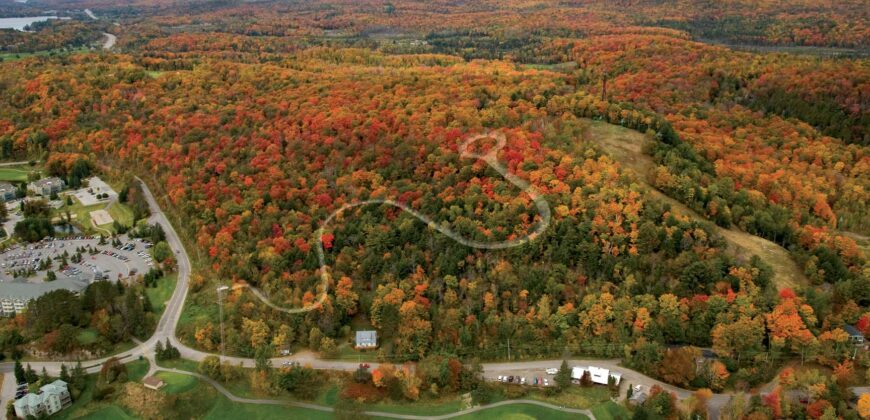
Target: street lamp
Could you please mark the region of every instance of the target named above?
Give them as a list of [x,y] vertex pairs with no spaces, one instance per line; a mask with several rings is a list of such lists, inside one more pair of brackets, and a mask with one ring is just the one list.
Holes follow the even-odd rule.
[[225,355],[224,348],[224,329],[223,325],[222,304],[221,293],[227,290],[229,290],[229,286],[221,286],[216,289],[219,308],[220,325],[221,343],[220,348],[221,346],[221,361]]

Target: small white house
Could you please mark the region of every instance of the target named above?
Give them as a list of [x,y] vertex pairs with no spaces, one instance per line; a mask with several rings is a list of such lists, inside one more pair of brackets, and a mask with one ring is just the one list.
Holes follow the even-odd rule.
[[357,331],[356,333],[355,348],[360,349],[371,349],[377,347],[377,332],[373,330],[368,331]]

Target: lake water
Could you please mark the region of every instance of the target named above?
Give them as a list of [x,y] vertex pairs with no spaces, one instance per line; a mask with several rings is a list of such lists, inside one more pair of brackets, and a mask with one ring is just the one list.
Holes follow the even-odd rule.
[[[27,17],[5,18],[0,18],[0,29],[5,29],[9,28],[21,31],[23,31],[26,26],[32,23],[46,21],[50,19],[59,19],[55,16],[36,16],[34,17]],[[68,17],[60,18],[61,19],[69,19]]]

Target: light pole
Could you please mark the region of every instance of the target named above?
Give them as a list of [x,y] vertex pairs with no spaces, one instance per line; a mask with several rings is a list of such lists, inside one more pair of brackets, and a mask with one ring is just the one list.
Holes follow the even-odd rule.
[[219,308],[220,326],[221,342],[220,346],[221,354],[221,362],[225,356],[224,345],[224,330],[223,323],[222,306],[222,302],[221,293],[224,291],[229,290],[229,286],[221,286],[216,289]]

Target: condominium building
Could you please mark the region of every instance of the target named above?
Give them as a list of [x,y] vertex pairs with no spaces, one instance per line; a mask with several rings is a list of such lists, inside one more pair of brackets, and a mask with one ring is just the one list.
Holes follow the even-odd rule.
[[14,407],[17,418],[27,418],[28,416],[39,417],[49,416],[71,405],[72,401],[68,388],[67,383],[61,380],[57,380],[49,384],[45,385],[40,388],[38,393],[30,393],[19,399],[14,402]]

